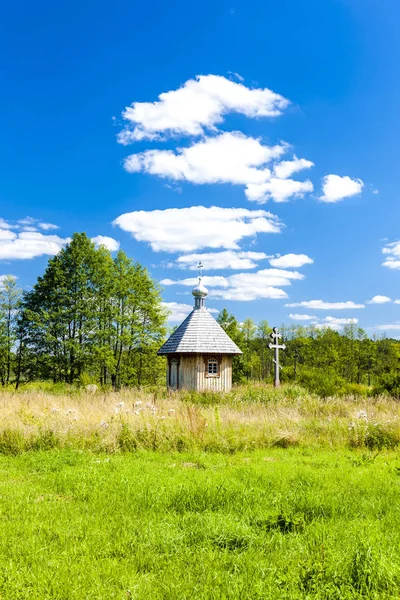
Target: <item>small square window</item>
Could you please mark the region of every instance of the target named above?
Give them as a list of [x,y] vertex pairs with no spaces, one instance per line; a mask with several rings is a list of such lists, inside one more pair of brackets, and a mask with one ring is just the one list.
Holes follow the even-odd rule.
[[209,359],[208,362],[208,367],[207,371],[209,375],[217,375],[218,373],[218,361],[215,359]]

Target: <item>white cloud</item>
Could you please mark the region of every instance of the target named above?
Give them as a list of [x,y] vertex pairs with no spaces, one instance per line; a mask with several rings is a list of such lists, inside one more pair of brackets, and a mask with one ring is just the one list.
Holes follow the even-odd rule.
[[190,147],[180,148],[176,151],[170,150],[149,150],[129,156],[124,160],[124,167],[129,172],[144,172],[177,181],[186,181],[197,184],[229,183],[238,185],[259,184],[269,180],[272,172],[265,166],[272,161],[280,157],[287,151],[287,145],[282,143],[274,146],[263,145],[258,139],[246,136],[239,132],[226,132],[214,137],[209,137],[194,143]]
[[391,269],[400,269],[400,241],[390,243],[386,244],[382,250],[383,255],[384,254],[388,256],[383,263],[383,267],[384,266]]
[[379,330],[385,331],[388,330],[400,330],[400,321],[395,321],[397,322],[386,324],[378,325],[374,327],[374,329]]
[[355,309],[360,309],[366,307],[362,304],[357,304],[352,301],[340,302],[326,302],[322,300],[313,300],[309,301],[305,301],[296,303],[285,304],[286,307],[300,307],[309,308],[317,310],[336,310]]
[[2,218],[0,218],[0,229],[12,229],[13,227],[12,225],[7,222]]
[[259,233],[277,233],[281,231],[282,225],[276,216],[268,212],[261,210],[252,211],[244,208],[229,208],[195,206],[181,209],[173,208],[163,210],[145,211],[138,211],[124,214],[115,219],[114,224],[131,233],[137,241],[148,242],[154,251],[179,252],[189,252],[207,247],[212,248],[240,249],[238,244],[244,237],[252,237]]
[[308,160],[304,159],[298,159],[295,155],[292,161],[283,161],[274,166],[274,174],[280,179],[285,179],[289,177],[293,174],[302,170],[310,168],[314,166],[314,163]]
[[[28,216],[24,218],[17,221],[17,228],[21,228],[25,231],[35,231],[39,228],[43,230],[54,230],[59,228],[58,226],[51,223],[41,222],[39,219]],[[0,227],[3,227],[2,223],[0,223]]]
[[381,304],[388,303],[392,301],[389,297],[381,295],[376,295],[370,300],[365,303],[368,304]]
[[26,216],[26,217],[17,221],[18,225],[27,226],[33,225],[36,223],[37,219],[34,218],[29,216]]
[[305,321],[317,319],[317,317],[308,315],[306,314],[300,314],[294,313],[296,314],[289,314],[289,318],[293,320],[300,321]]
[[256,201],[260,203],[264,203],[271,199],[277,202],[285,202],[291,197],[298,197],[302,198],[307,193],[313,191],[313,185],[311,181],[307,180],[303,182],[290,179],[280,179],[273,177],[270,180],[260,184],[249,183],[246,188],[245,193],[248,200],[252,201]]
[[340,177],[342,176],[331,174],[324,177],[322,187],[323,194],[319,199],[324,202],[333,203],[341,200],[345,198],[360,194],[364,186],[362,179],[352,179],[347,176]]
[[163,307],[169,312],[168,319],[169,322],[180,322],[184,320],[189,313],[193,310],[193,306],[188,304],[173,302],[162,302]]
[[[186,304],[182,303],[170,302],[162,302],[162,304],[167,311],[170,312],[168,319],[169,322],[179,322],[183,321],[186,317],[193,309],[193,305]],[[207,309],[211,313],[219,313],[218,309]]]
[[158,102],[135,102],[123,112],[123,118],[128,122],[127,126],[120,134],[118,138],[120,143],[125,144],[144,139],[161,139],[170,135],[202,135],[206,129],[214,131],[216,125],[221,123],[225,115],[229,113],[239,113],[251,118],[264,117],[276,117],[289,105],[288,100],[268,89],[252,89],[221,76],[211,75],[203,75],[187,81],[178,89],[160,94]]
[[0,229],[0,260],[25,259],[29,259],[44,255],[56,255],[69,240],[69,238],[64,239],[54,235],[46,235],[39,232],[34,232],[24,231],[18,234],[5,229]]
[[93,237],[92,240],[96,245],[97,246],[104,246],[109,250],[112,252],[117,251],[118,251],[120,247],[120,243],[116,240],[113,238],[106,236],[98,235],[100,236]]
[[358,323],[358,319],[354,318],[345,318],[327,317],[320,322],[314,323],[315,327],[319,329],[329,328],[334,330],[338,330],[344,327],[345,325],[356,324]]
[[271,266],[279,268],[300,268],[306,264],[313,264],[314,260],[304,254],[288,254],[276,257],[269,260]]
[[[265,269],[252,273],[238,273],[227,277],[219,276],[204,276],[202,282],[210,289],[210,296],[227,300],[249,301],[264,298],[287,298],[286,292],[279,287],[290,286],[292,280],[302,280],[305,276],[295,271],[288,271],[276,269]],[[198,282],[196,277],[179,280],[165,279],[161,281],[161,284],[167,286],[176,285],[180,285],[193,287]]]
[[197,270],[197,263],[202,262],[206,271],[225,269],[232,269],[236,270],[245,269],[252,269],[258,266],[258,261],[268,258],[266,254],[261,252],[241,251],[226,250],[222,252],[199,253],[182,255],[177,258],[176,263],[173,263],[169,266],[177,266],[180,268],[187,268],[191,270]]
[[[148,150],[127,157],[124,162],[125,169],[129,172],[144,172],[177,181],[185,181],[196,184],[218,184],[227,183],[246,186],[245,193],[248,199],[263,202],[272,199],[277,202],[287,201],[291,196],[300,197],[314,189],[310,180],[303,182],[291,179],[272,177],[271,171],[266,165],[283,155],[287,151],[288,145],[283,143],[273,146],[264,145],[259,140],[237,132],[226,132],[214,137],[208,137],[185,148],[181,148],[176,151],[170,150]],[[292,164],[293,161],[285,161],[273,167],[277,170],[281,164]],[[288,172],[287,166],[281,170]]]
[[395,301],[394,299],[394,304],[400,304],[400,299],[396,299]]
[[52,230],[59,229],[59,226],[56,225],[51,223],[39,222],[38,225],[39,228],[43,230]]
[[[18,221],[18,228],[23,230],[16,232],[11,230],[12,225],[1,219],[0,220],[0,260],[6,260],[31,259],[45,255],[52,256],[58,253],[67,243],[71,241],[71,238],[62,238],[53,234],[47,234],[39,232],[30,223],[38,221],[30,217],[26,217]],[[119,246],[118,242],[112,238],[104,236],[96,236],[93,240],[97,245],[102,244],[106,245],[110,250],[117,250]],[[49,229],[56,227],[52,225]],[[38,226],[43,226],[41,222]]]

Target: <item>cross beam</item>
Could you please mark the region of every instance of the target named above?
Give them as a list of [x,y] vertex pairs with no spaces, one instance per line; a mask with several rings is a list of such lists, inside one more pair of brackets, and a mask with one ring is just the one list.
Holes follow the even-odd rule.
[[280,369],[281,367],[279,363],[279,350],[285,350],[286,348],[285,344],[279,344],[279,339],[283,336],[279,332],[277,327],[274,327],[272,332],[270,335],[273,341],[272,343],[269,343],[269,348],[274,350],[274,387],[280,387]]

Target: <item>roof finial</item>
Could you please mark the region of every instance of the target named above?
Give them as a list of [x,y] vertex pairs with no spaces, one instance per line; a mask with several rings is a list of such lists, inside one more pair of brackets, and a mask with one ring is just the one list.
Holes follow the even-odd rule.
[[199,280],[197,285],[192,291],[192,293],[195,298],[195,309],[201,308],[205,306],[205,299],[208,294],[207,288],[201,283],[203,274],[203,265],[200,260],[197,267],[199,275]]
[[202,270],[204,267],[201,261],[199,261],[197,268],[198,269],[199,277],[199,283],[201,280],[203,275]]

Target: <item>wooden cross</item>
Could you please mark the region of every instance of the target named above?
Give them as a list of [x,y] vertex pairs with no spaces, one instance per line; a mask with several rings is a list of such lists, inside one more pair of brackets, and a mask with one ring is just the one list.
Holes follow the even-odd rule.
[[280,387],[280,374],[279,372],[281,367],[279,363],[279,350],[282,349],[282,350],[286,349],[285,344],[279,344],[279,340],[282,336],[278,331],[278,327],[273,327],[273,331],[270,335],[273,341],[272,343],[269,343],[269,348],[274,349],[275,359],[273,360],[274,364],[274,387]]

